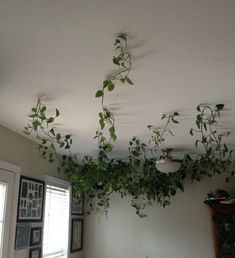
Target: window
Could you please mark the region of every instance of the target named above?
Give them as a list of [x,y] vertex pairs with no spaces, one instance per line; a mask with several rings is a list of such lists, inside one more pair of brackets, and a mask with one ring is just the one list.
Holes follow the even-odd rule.
[[3,232],[4,227],[4,223],[5,211],[6,199],[7,185],[0,183],[0,258],[2,258],[3,239],[4,232]]
[[69,222],[69,216],[70,212],[69,208],[70,198],[70,188],[67,182],[57,179],[51,177],[47,180],[46,187],[46,193],[44,222],[43,245],[43,258],[68,258]]

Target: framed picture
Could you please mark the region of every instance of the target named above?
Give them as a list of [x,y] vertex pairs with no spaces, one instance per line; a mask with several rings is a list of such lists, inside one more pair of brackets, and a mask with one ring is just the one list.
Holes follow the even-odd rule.
[[29,252],[29,258],[41,258],[41,247],[37,247],[35,248],[31,248]]
[[72,189],[71,202],[71,214],[74,215],[83,215],[84,211],[84,193],[81,194],[81,196],[77,196],[75,191],[73,187]]
[[71,246],[70,250],[72,254],[73,253],[79,251],[83,249],[83,219],[78,218],[74,218],[72,219],[71,232]]
[[23,249],[27,248],[29,244],[30,230],[30,225],[28,224],[18,224],[16,227],[16,231],[15,244],[15,248],[16,250]]
[[23,176],[21,176],[20,181],[20,185],[18,203],[17,221],[20,222],[41,222],[42,220],[43,213],[44,197],[44,182],[42,181]]
[[41,245],[42,233],[42,227],[33,227],[31,228],[30,241],[30,246]]

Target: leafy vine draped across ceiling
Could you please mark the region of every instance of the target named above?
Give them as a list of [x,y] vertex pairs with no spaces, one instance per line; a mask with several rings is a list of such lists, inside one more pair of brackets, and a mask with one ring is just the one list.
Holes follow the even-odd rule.
[[[100,130],[96,131],[94,138],[98,141],[98,155],[96,158],[85,156],[82,162],[78,163],[78,157],[71,152],[71,147],[73,142],[70,134],[60,134],[53,125],[54,121],[59,117],[60,113],[56,108],[54,116],[48,115],[47,108],[39,99],[35,107],[31,108],[30,122],[24,129],[25,135],[35,134],[39,141],[39,151],[42,157],[50,162],[59,161],[58,171],[64,171],[70,181],[76,190],[77,194],[84,192],[87,197],[87,212],[107,213],[110,206],[110,196],[113,192],[118,193],[122,196],[131,196],[131,205],[136,209],[136,213],[141,217],[145,217],[144,208],[154,202],[158,202],[163,207],[170,205],[171,199],[178,190],[184,191],[184,183],[186,176],[193,181],[199,181],[205,176],[211,176],[222,173],[227,173],[226,181],[235,174],[229,170],[232,159],[232,152],[223,139],[230,134],[229,132],[221,133],[216,129],[221,115],[224,110],[224,104],[218,104],[212,105],[202,104],[198,105],[195,127],[189,130],[190,135],[196,136],[195,147],[201,150],[197,157],[193,157],[187,153],[183,157],[180,168],[176,173],[169,173],[165,174],[158,171],[156,167],[157,153],[168,134],[173,135],[173,131],[169,129],[170,125],[179,125],[180,114],[176,111],[168,114],[163,114],[162,119],[166,123],[163,129],[151,125],[147,126],[151,133],[149,141],[146,144],[136,137],[132,138],[129,143],[129,156],[124,160],[120,160],[112,159],[110,155],[113,148],[113,143],[117,138],[115,126],[115,116],[105,104],[105,97],[107,93],[112,91],[118,86],[133,85],[130,75],[132,64],[132,58],[128,50],[127,39],[125,35],[121,34],[115,38],[115,55],[113,58],[113,63],[117,69],[115,73],[106,77],[102,84],[102,88],[96,92],[95,97],[101,100],[101,110],[98,115]],[[58,149],[66,151],[67,155],[58,155]]]

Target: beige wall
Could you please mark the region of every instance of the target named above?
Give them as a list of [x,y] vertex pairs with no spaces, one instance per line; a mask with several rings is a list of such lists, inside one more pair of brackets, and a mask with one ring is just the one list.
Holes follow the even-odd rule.
[[112,195],[110,212],[108,218],[102,218],[99,224],[94,215],[86,219],[85,236],[85,246],[90,248],[85,249],[85,258],[144,258],[148,255],[149,258],[214,258],[211,221],[209,209],[203,202],[207,192],[219,188],[226,189],[235,196],[235,183],[234,178],[232,183],[226,184],[221,176],[217,176],[211,179],[207,178],[200,182],[196,182],[192,185],[188,182],[186,185],[184,193],[178,193],[170,207],[164,209],[158,206],[157,204],[147,210],[148,217],[143,219],[137,217],[133,208],[129,207],[129,200],[121,199],[116,195]]
[[[0,137],[1,141],[0,146],[0,160],[6,161],[18,165],[21,169],[21,174],[27,176],[43,180],[45,175],[50,175],[62,178],[66,178],[61,174],[57,174],[57,169],[55,164],[50,164],[46,161],[40,158],[37,149],[37,144],[5,128],[0,126]],[[15,258],[29,258],[28,252],[29,253],[28,249],[19,251],[15,251]],[[72,258],[80,258],[82,253],[75,253],[69,257]],[[40,223],[33,224],[34,225],[40,225]],[[11,240],[14,241],[14,239]]]

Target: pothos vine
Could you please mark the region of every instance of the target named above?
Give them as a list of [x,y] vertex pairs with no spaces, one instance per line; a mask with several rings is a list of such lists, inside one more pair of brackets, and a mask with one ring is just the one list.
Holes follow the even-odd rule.
[[[47,108],[39,99],[35,107],[31,108],[30,122],[24,129],[25,135],[35,134],[39,142],[39,151],[42,157],[50,162],[54,162],[55,160],[59,163],[58,171],[63,171],[71,182],[78,195],[84,192],[87,197],[87,213],[94,211],[98,213],[103,212],[107,214],[110,204],[110,195],[114,192],[119,194],[122,198],[128,195],[131,197],[131,205],[136,209],[136,213],[141,217],[145,217],[144,210],[147,205],[157,202],[164,207],[170,204],[172,198],[178,190],[184,191],[184,181],[187,176],[193,181],[199,181],[205,176],[210,176],[226,172],[227,174],[226,180],[229,181],[230,176],[234,176],[234,172],[229,172],[229,167],[232,161],[232,152],[224,141],[224,138],[230,134],[227,132],[220,134],[216,128],[220,117],[224,109],[224,104],[218,104],[212,105],[200,104],[197,108],[198,115],[195,122],[196,128],[190,129],[190,134],[197,136],[195,144],[196,148],[202,146],[202,150],[194,159],[188,152],[184,155],[180,169],[175,173],[162,174],[156,169],[155,164],[157,158],[156,154],[161,146],[165,141],[167,134],[174,135],[170,127],[179,123],[180,114],[177,112],[162,115],[162,120],[166,122],[163,129],[151,125],[147,126],[151,133],[151,137],[147,143],[141,141],[137,137],[133,137],[129,143],[129,156],[124,160],[115,160],[111,158],[113,143],[117,139],[114,114],[105,104],[105,99],[106,93],[114,90],[117,85],[134,85],[129,76],[132,65],[132,58],[128,50],[127,39],[125,35],[121,34],[115,39],[115,55],[112,61],[117,68],[116,72],[106,77],[102,84],[102,88],[96,92],[95,97],[101,99],[101,110],[99,113],[99,120],[100,130],[96,131],[95,137],[98,141],[99,152],[97,158],[85,156],[80,164],[77,157],[71,151],[71,147],[73,142],[71,134],[62,134],[53,126],[53,122],[59,117],[60,113],[56,108],[54,116],[48,115]],[[64,155],[59,155],[57,150],[63,150]]]

